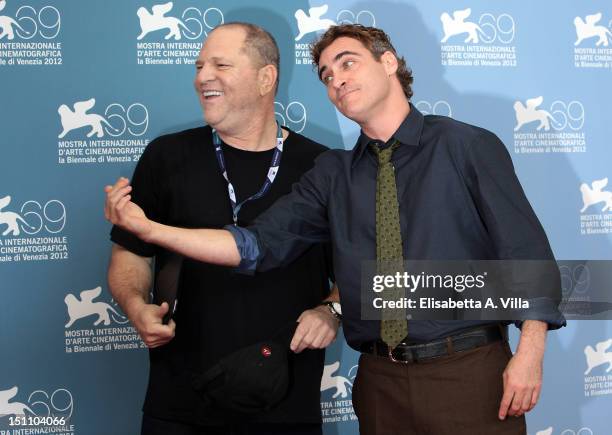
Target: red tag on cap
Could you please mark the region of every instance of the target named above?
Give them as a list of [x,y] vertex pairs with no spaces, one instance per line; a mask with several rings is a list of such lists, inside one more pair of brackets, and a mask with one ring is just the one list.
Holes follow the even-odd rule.
[[264,357],[270,357],[272,353],[271,349],[267,346],[264,346],[261,348],[261,352]]

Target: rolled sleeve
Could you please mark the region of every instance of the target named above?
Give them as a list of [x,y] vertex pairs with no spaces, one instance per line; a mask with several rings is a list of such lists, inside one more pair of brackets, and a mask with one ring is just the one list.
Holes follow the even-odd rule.
[[521,329],[524,321],[529,320],[535,320],[547,323],[549,330],[554,330],[566,326],[566,319],[565,318],[558,308],[558,303],[548,298],[536,298],[529,300],[529,310],[527,310],[520,315],[520,319],[518,319],[513,322],[517,328]]
[[256,237],[254,233],[245,228],[232,225],[227,225],[223,228],[230,232],[234,238],[236,244],[241,258],[240,264],[238,266],[235,270],[240,273],[249,275],[253,275],[256,271],[258,260],[260,253]]

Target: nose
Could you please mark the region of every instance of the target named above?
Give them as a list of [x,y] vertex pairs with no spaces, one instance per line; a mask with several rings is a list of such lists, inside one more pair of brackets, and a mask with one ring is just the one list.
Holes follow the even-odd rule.
[[207,64],[205,64],[201,66],[199,70],[197,70],[196,77],[196,83],[198,84],[202,84],[208,81],[211,81],[215,79],[214,72],[214,68],[213,68]]
[[346,82],[345,76],[344,78],[341,74],[342,73],[338,73],[333,75],[332,83],[332,87],[337,90],[341,89],[345,84]]

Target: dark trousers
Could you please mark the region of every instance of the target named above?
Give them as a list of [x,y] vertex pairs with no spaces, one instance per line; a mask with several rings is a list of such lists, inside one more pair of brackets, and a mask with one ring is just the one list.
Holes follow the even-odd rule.
[[361,435],[522,435],[526,434],[525,416],[517,417],[509,416],[503,421],[498,420],[498,411],[503,393],[502,374],[512,354],[507,342],[501,341],[481,347],[429,360],[406,364],[393,362],[386,358],[362,353],[353,390],[353,406],[358,417]]
[[216,427],[206,427],[186,424],[179,422],[154,418],[154,417],[143,415],[141,435],[322,435],[322,429],[320,424],[252,424],[236,426]]

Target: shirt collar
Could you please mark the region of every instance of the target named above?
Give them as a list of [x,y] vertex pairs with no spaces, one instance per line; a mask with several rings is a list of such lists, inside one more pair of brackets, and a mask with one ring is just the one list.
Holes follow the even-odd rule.
[[[389,141],[397,140],[401,145],[418,146],[419,144],[423,126],[424,118],[421,112],[414,106],[410,103],[410,111],[406,118],[402,122],[396,131],[392,136]],[[352,167],[360,160],[372,139],[367,136],[362,130],[353,151],[353,158]]]

